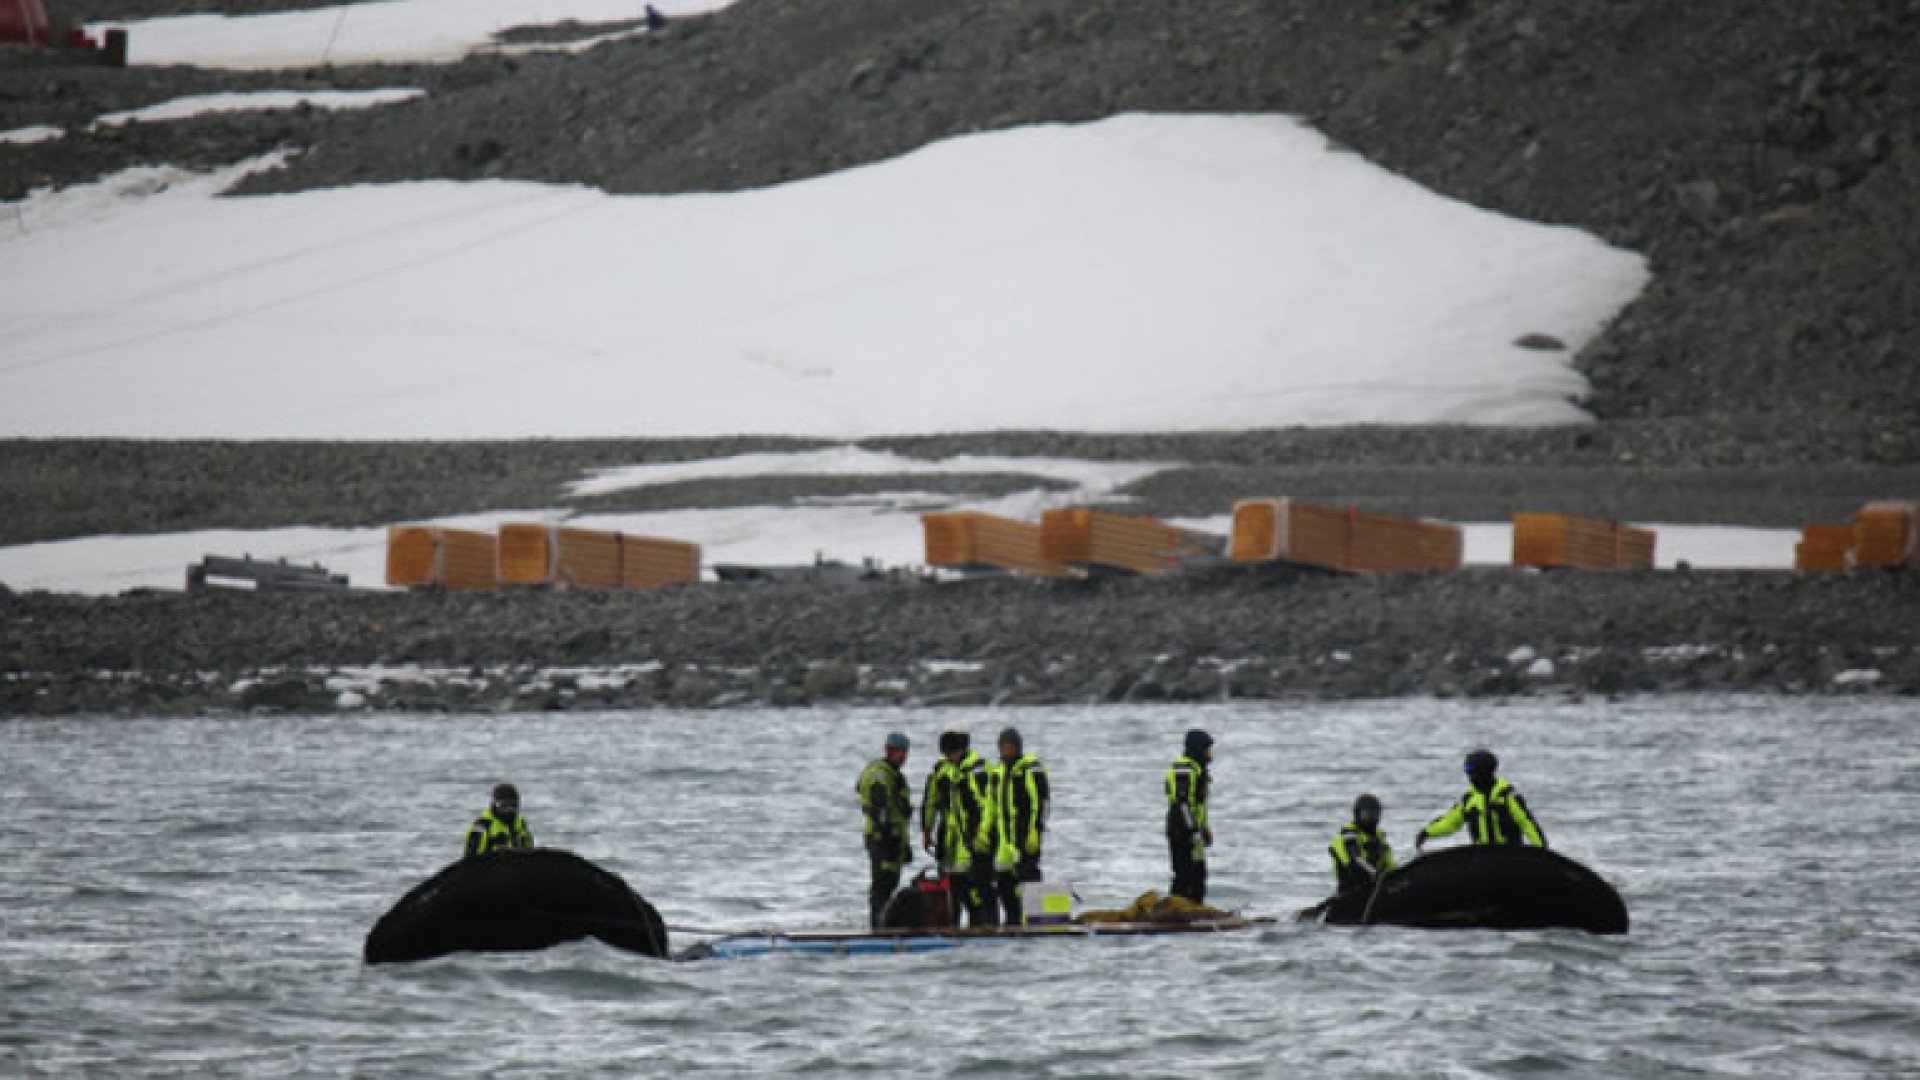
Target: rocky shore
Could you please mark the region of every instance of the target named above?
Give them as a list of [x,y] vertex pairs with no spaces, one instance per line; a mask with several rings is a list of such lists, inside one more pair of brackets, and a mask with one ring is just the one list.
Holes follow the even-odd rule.
[[1506,570],[1362,577],[1232,568],[1175,578],[1050,583],[1010,579],[940,583],[904,580],[838,587],[704,585],[629,594],[538,592],[471,594],[152,594],[100,599],[0,592],[0,715],[601,709],[847,704],[1032,704],[1353,698],[1404,695],[1492,697],[1755,691],[1795,694],[1920,694],[1920,574],[1880,571],[1821,574],[1702,572],[1547,573]]
[[[1134,511],[1175,517],[1222,513],[1239,496],[1284,494],[1457,520],[1500,520],[1517,510],[1562,510],[1631,520],[1786,527],[1841,518],[1867,499],[1920,496],[1920,215],[1920,2],[1893,0],[1821,5],[1792,0],[1412,0],[1197,0],[1173,8],[1146,0],[745,0],[724,12],[574,56],[479,56],[458,64],[259,73],[96,67],[0,47],[0,130],[52,124],[59,139],[0,144],[0,200],[142,164],[216,167],[287,148],[292,164],[246,185],[253,194],[415,179],[518,178],[640,192],[729,190],[822,174],[974,131],[1143,110],[1293,112],[1337,142],[1445,194],[1517,216],[1579,227],[1650,257],[1654,285],[1572,363],[1590,380],[1593,425],[1521,430],[1442,426],[1177,435],[961,434],[866,442],[913,456],[1024,455],[1180,463],[1122,493]],[[1912,694],[1920,690],[1920,575],[1889,572],[1549,574],[1493,571],[1355,579],[1231,570],[1174,579],[1074,583],[893,581],[841,589],[705,586],[641,594],[133,595],[102,599],[0,592],[0,715],[673,707],[822,703],[1007,703],[1729,691]],[[801,440],[561,440],[459,444],[0,442],[0,545],[104,534],[390,522],[509,508],[612,510],[769,504],[901,487],[884,477],[714,481],[576,501],[563,488],[592,468],[807,447]],[[355,114],[305,109],[91,129],[94,117],[191,93],[421,86],[424,100]],[[111,20],[193,10],[275,11],[299,0],[75,0],[68,17]],[[993,474],[912,480],[911,488],[972,496],[1032,481]]]

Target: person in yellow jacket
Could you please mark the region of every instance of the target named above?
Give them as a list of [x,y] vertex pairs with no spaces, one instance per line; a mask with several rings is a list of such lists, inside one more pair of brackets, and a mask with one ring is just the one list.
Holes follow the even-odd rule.
[[1041,880],[1042,843],[1050,808],[1050,786],[1045,768],[1033,755],[1025,753],[1022,736],[1016,728],[1008,727],[1001,732],[998,741],[999,761],[989,772],[989,805],[976,835],[975,858],[991,857],[994,871],[994,888],[1005,924],[1014,926],[1022,924],[1021,883]]
[[526,849],[534,846],[529,826],[519,812],[520,804],[518,792],[514,785],[502,782],[493,789],[489,807],[470,826],[465,840],[464,857],[470,858],[503,849]]
[[1497,776],[1498,759],[1490,750],[1475,749],[1466,756],[1463,768],[1471,786],[1452,808],[1425,826],[1416,836],[1416,850],[1420,850],[1428,838],[1450,835],[1466,826],[1474,844],[1520,844],[1529,842],[1543,848],[1549,846],[1545,834],[1532,816],[1523,797],[1504,779]]
[[1213,841],[1208,816],[1212,737],[1206,731],[1195,729],[1186,732],[1182,755],[1176,759],[1166,774],[1165,787],[1168,804],[1166,831],[1172,867],[1171,893],[1198,904],[1204,903],[1207,885],[1207,852]]
[[1393,851],[1381,828],[1383,807],[1379,799],[1371,794],[1361,794],[1353,805],[1351,822],[1342,828],[1329,847],[1337,883],[1336,893],[1362,892],[1370,894],[1380,876],[1396,867]]
[[870,925],[880,926],[882,914],[898,887],[903,867],[913,860],[911,838],[912,811],[910,790],[902,770],[910,749],[910,741],[904,733],[892,732],[886,738],[882,756],[869,763],[860,775],[855,788],[863,811],[865,844],[869,859],[871,874],[869,895]]
[[928,777],[922,807],[922,845],[938,862],[971,927],[997,925],[997,902],[991,902],[994,893],[993,861],[989,855],[975,856],[974,845],[988,802],[988,773],[983,759],[971,749],[969,732],[953,728],[940,735],[941,760]]

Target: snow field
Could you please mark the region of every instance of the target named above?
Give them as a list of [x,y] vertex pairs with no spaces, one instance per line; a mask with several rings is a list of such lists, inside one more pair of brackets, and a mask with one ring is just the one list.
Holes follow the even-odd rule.
[[1289,117],[1127,115],[1087,125],[1034,127],[947,140],[897,159],[816,179],[738,194],[637,197],[529,183],[420,183],[240,199],[215,198],[243,169],[204,176],[149,169],[17,203],[0,252],[0,435],[258,438],[450,438],[778,434],[834,437],[1007,429],[1183,431],[1365,422],[1553,423],[1579,420],[1583,382],[1560,355],[1515,347],[1522,334],[1548,333],[1577,350],[1647,281],[1644,261],[1573,230],[1522,223],[1441,198],[1344,153]]

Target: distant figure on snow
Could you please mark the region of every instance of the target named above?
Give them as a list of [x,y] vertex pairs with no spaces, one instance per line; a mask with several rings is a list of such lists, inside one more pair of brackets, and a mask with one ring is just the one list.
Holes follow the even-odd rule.
[[648,3],[645,7],[645,20],[646,28],[650,31],[658,31],[666,25],[667,19],[654,5]]
[[502,783],[493,788],[490,806],[470,825],[465,842],[465,857],[475,857],[495,850],[511,848],[522,849],[534,847],[529,827],[519,813],[520,800],[517,790],[512,784]]

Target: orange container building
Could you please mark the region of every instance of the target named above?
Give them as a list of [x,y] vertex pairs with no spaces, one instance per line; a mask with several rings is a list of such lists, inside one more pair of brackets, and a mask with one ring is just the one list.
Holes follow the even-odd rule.
[[927,565],[955,569],[995,568],[1042,576],[1062,576],[1066,571],[1065,565],[1042,555],[1041,526],[1004,517],[977,512],[962,511],[922,515]]
[[1242,563],[1281,561],[1351,572],[1454,570],[1463,564],[1463,535],[1459,526],[1359,512],[1356,508],[1318,507],[1283,498],[1244,499],[1235,504],[1230,559]]
[[1920,566],[1920,502],[1889,501],[1868,504],[1855,514],[1852,524],[1853,564],[1860,566]]
[[417,588],[485,589],[496,587],[497,542],[492,534],[437,526],[401,525],[389,527],[386,580],[390,586]]
[[1853,540],[1853,526],[1849,524],[1816,524],[1803,527],[1800,541],[1795,545],[1795,568],[1801,570],[1844,570],[1850,565]]
[[648,588],[699,582],[701,567],[701,549],[699,545],[676,541],[619,534],[621,553],[620,584],[626,588]]
[[1621,524],[1554,513],[1519,513],[1513,517],[1512,564],[1546,568],[1592,569],[1653,568],[1656,539],[1654,531]]
[[1045,511],[1040,527],[1042,557],[1051,562],[1116,569],[1145,574],[1175,571],[1188,559],[1220,554],[1222,539],[1210,534],[1176,527],[1154,519],[1127,516],[1083,508]]
[[617,533],[541,524],[503,524],[499,530],[499,580],[506,585],[545,585],[564,588],[609,589],[621,587],[621,543]]

